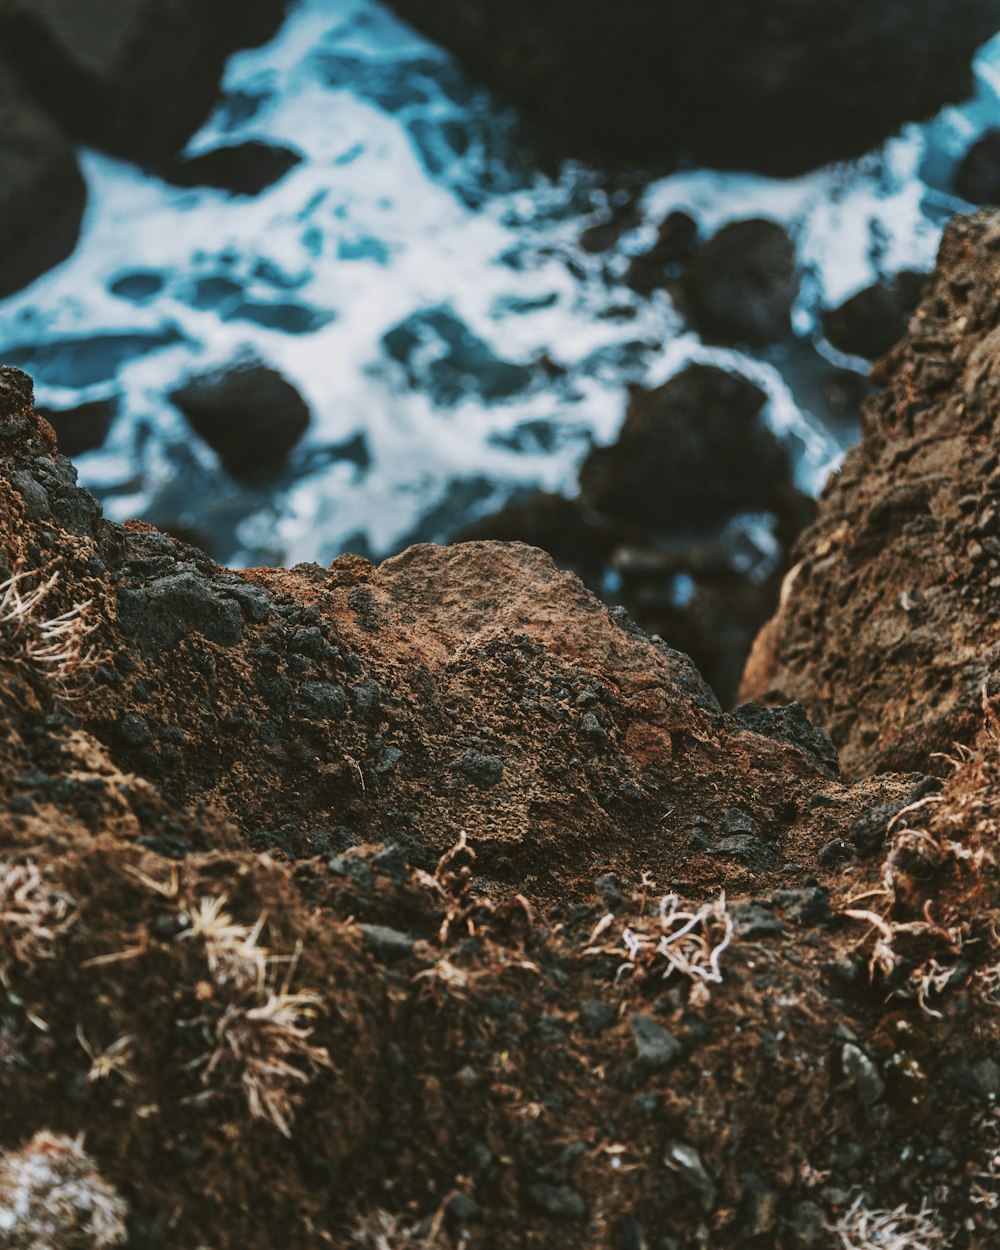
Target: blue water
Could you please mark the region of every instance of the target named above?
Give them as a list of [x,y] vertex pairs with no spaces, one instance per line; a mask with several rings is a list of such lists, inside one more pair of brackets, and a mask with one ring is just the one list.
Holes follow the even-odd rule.
[[[121,406],[105,448],[79,457],[80,474],[114,519],[136,516],[205,535],[217,557],[238,564],[326,562],[344,549],[382,556],[415,539],[436,539],[517,494],[536,487],[572,490],[579,463],[593,442],[611,441],[622,419],[627,383],[659,384],[692,359],[735,364],[767,388],[770,421],[794,450],[800,483],[817,490],[854,433],[819,414],[794,351],[751,356],[705,346],[685,328],[665,293],[639,298],[621,282],[630,256],[652,244],[657,222],[674,207],[693,213],[705,234],[730,220],[761,214],[785,223],[796,238],[803,278],[794,326],[805,339],[814,334],[819,307],[838,302],[883,272],[931,265],[944,220],[965,206],[946,192],[955,159],[986,126],[1000,123],[1000,38],[976,59],[976,98],[922,126],[909,126],[870,156],[786,182],[695,168],[654,182],[642,196],[639,222],[611,255],[591,256],[579,247],[580,232],[607,211],[616,193],[599,172],[577,162],[543,170],[519,118],[373,0],[301,0],[272,44],[231,59],[219,108],[188,148],[191,154],[252,138],[281,143],[303,154],[303,163],[257,199],[173,188],[99,152],[80,154],[91,197],[80,244],[69,260],[0,306],[0,355],[34,373],[39,401],[55,408],[117,394]],[[312,428],[278,478],[266,489],[235,485],[166,398],[185,376],[248,356],[273,364],[298,387],[314,411]]]

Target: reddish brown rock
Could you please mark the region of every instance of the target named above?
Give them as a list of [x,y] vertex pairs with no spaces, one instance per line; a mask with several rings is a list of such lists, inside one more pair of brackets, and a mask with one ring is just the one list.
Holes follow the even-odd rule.
[[759,636],[744,678],[745,697],[802,701],[839,747],[844,768],[854,777],[881,768],[927,768],[946,773],[956,743],[971,743],[981,722],[983,701],[1000,692],[996,677],[1000,640],[1000,460],[997,453],[1000,340],[1000,214],[986,212],[956,220],[947,228],[936,270],[904,340],[874,367],[873,380],[884,389],[864,407],[864,437],[823,492],[818,519],[800,538],[778,614]]

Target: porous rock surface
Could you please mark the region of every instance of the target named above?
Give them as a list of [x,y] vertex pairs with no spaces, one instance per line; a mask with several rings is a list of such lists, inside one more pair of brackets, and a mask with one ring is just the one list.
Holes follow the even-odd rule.
[[391,0],[394,9],[461,56],[470,68],[562,133],[583,153],[661,163],[680,147],[702,159],[781,174],[863,152],[909,121],[969,92],[971,53],[1000,26],[999,0],[769,0],[627,0],[615,5],[590,0]]
[[[689,661],[606,607],[538,550],[512,543],[413,548],[377,568],[354,556],[320,567],[230,572],[145,525],[107,523],[35,413],[24,373],[0,371],[0,576],[20,576],[0,615],[0,1147],[13,1153],[37,1133],[86,1134],[87,1157],[126,1207],[129,1247],[327,1247],[731,1247],[824,1250],[844,1231],[901,1206],[957,1250],[997,1245],[998,941],[996,710],[990,698],[940,704],[938,733],[965,737],[949,777],[916,737],[902,770],[845,783],[830,743],[798,705],[723,712]],[[988,218],[952,229],[932,306],[946,327],[960,293],[974,339],[993,283]],[[925,677],[988,667],[992,635],[976,563],[952,570],[958,630],[925,651]],[[929,424],[933,394],[948,404],[953,376],[913,338],[868,420],[911,395]],[[832,717],[855,774],[863,772],[847,723]],[[916,708],[913,671],[904,671],[895,704]],[[823,676],[850,689],[850,670]],[[964,437],[941,424],[940,444]]]
[[1000,464],[997,396],[1000,392],[1000,213],[984,210],[975,216],[955,219],[946,230],[936,271],[902,342],[873,368],[873,379],[882,389],[864,406],[864,436],[824,491],[817,520],[800,536],[778,614],[759,636],[745,674],[743,692],[746,698],[801,701],[832,736],[848,775],[916,765],[945,772],[956,742],[970,744],[981,725],[983,702],[1000,692],[997,675],[1000,652]]

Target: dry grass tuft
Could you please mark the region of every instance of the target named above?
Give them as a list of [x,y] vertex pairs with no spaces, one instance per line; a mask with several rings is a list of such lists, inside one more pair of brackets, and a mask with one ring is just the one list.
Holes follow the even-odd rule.
[[34,861],[0,860],[0,983],[7,985],[11,966],[18,964],[30,969],[38,959],[52,958],[56,941],[72,925],[78,913],[78,905],[71,895],[46,881]]
[[[260,941],[267,918],[263,913],[251,927],[238,923],[226,909],[226,895],[202,898],[188,913],[191,925],[179,938],[202,941],[212,985],[222,992],[226,1005],[207,1030],[214,1049],[204,1058],[203,1080],[207,1086],[216,1078],[238,1082],[252,1117],[266,1120],[288,1138],[302,1094],[318,1070],[333,1067],[327,1050],[310,1042],[314,1021],[326,1005],[319,994],[309,990],[290,990],[301,947],[291,958],[274,955]],[[280,985],[276,981],[278,966],[288,965]]]
[[944,1234],[924,1209],[912,1214],[903,1205],[891,1211],[868,1209],[859,1196],[829,1229],[835,1236],[838,1250],[943,1250],[947,1243]]
[[21,1149],[0,1159],[0,1244],[7,1250],[98,1250],[121,1245],[126,1240],[126,1205],[116,1191],[103,1179],[78,1140],[42,1130]]
[[91,605],[90,601],[78,603],[63,613],[49,617],[44,614],[44,604],[58,583],[59,575],[55,571],[32,589],[24,590],[25,583],[41,575],[19,570],[0,585],[0,641],[18,658],[22,658],[45,671],[68,693],[84,671],[94,666],[99,660],[98,654],[86,645],[95,628],[88,620]]
[[641,972],[647,975],[658,973],[663,980],[677,974],[692,982],[691,998],[695,1004],[707,1001],[710,994],[709,985],[722,983],[721,959],[733,939],[734,926],[726,905],[725,895],[694,910],[685,909],[676,893],[661,898],[658,913],[659,933],[647,933],[637,926],[625,928],[621,938],[628,958],[618,969],[619,977]]

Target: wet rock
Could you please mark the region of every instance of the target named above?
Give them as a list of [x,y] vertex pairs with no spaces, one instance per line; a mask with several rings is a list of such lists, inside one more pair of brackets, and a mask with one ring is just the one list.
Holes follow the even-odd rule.
[[659,225],[657,241],[649,251],[632,258],[625,276],[625,283],[640,295],[650,295],[655,289],[667,287],[672,280],[679,276],[681,264],[692,257],[697,241],[698,229],[696,221],[686,213],[676,211],[669,214]]
[[114,397],[82,403],[75,407],[57,410],[39,407],[38,412],[52,427],[55,432],[60,453],[69,457],[74,457],[102,446],[109,432],[118,411],[118,398]]
[[284,146],[252,140],[239,144],[220,147],[194,156],[178,160],[156,170],[166,181],[181,187],[210,187],[243,196],[255,196],[279,181],[303,160],[299,154]]
[[789,480],[788,455],[759,416],[767,397],[758,387],[738,375],[708,366],[694,365],[656,389],[633,396],[618,440],[610,447],[594,449],[582,466],[580,478],[582,500],[603,512],[660,529],[717,521],[742,510],[765,510],[778,487]]
[[248,364],[225,371],[196,376],[170,395],[170,399],[183,413],[194,430],[216,451],[227,470],[236,478],[246,479],[277,471],[309,427],[310,411],[297,390],[276,371],[260,364]]
[[835,308],[823,312],[821,320],[824,335],[831,345],[844,353],[873,360],[891,349],[904,334],[910,317],[918,304],[922,290],[927,280],[927,274],[913,271],[903,271],[860,291]]
[[91,0],[84,10],[75,0],[14,0],[0,7],[0,48],[30,88],[73,137],[131,159],[154,161],[177,151],[206,118],[215,101],[226,57],[236,48],[265,40],[275,31],[284,10],[284,0],[219,0],[208,7],[193,0],[176,0],[168,5],[156,0]]
[[794,244],[780,224],[762,219],[751,219],[727,225],[698,250],[684,272],[679,285],[683,310],[702,337],[711,342],[762,347],[787,337],[791,331],[791,310],[797,288]]
[[667,1029],[652,1017],[647,1015],[632,1015],[629,1022],[640,1066],[651,1071],[658,1071],[670,1065],[683,1053],[683,1046]]
[[397,11],[455,52],[474,72],[556,131],[576,152],[614,163],[630,159],[663,165],[684,149],[700,160],[784,174],[868,150],[906,121],[936,112],[942,101],[962,99],[969,93],[971,53],[1000,25],[1000,8],[990,0],[954,0],[947,6],[916,7],[876,0],[860,9],[854,0],[802,0],[794,4],[765,3],[750,10],[741,0],[694,4],[671,0],[658,5],[631,0],[612,6],[590,0],[575,5],[570,23],[562,6],[540,6],[532,0],[392,0]]
[[28,101],[5,66],[0,61],[0,168],[4,172],[0,184],[0,296],[6,296],[24,287],[48,269],[64,260],[73,250],[78,239],[87,191],[71,145],[46,113]]
[[1000,127],[988,131],[967,150],[955,174],[953,186],[956,193],[971,204],[1000,204]]

